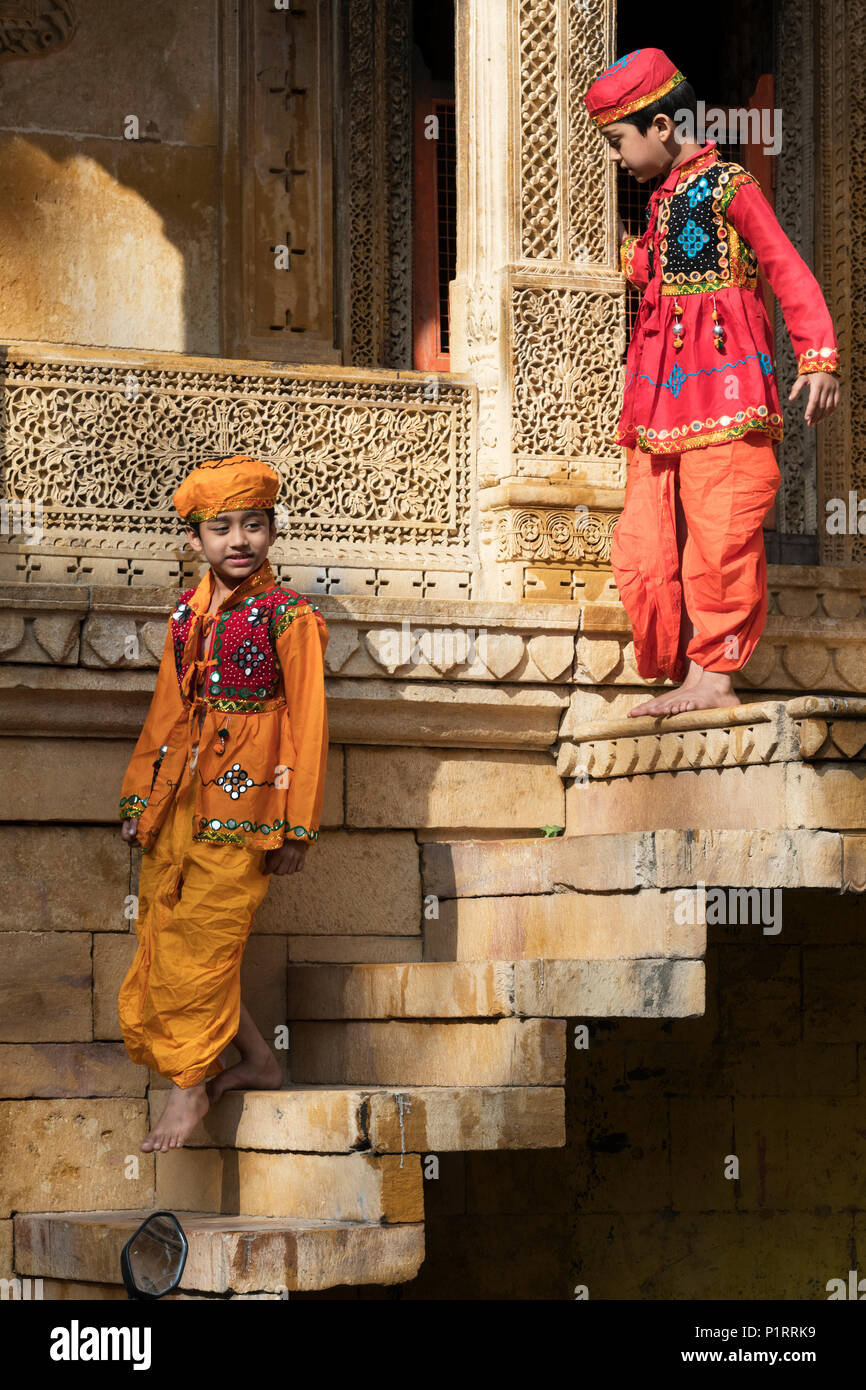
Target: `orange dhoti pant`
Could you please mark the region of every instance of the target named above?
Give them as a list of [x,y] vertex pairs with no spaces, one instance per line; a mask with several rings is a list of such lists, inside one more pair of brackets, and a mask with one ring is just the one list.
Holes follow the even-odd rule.
[[172,804],[152,849],[142,853],[138,895],[137,952],[119,992],[118,1007],[122,1036],[130,1057],[173,1081],[186,1089],[225,1070],[217,1058],[238,1032],[241,999],[240,980],[241,961],[256,909],[266,894],[270,879],[263,869],[265,853],[240,846],[193,841],[195,796],[199,779],[188,758]]
[[[611,560],[614,577],[633,630],[636,665],[641,677],[684,680],[690,659],[711,672],[742,669],[752,654],[766,622],[766,558],[761,524],[771,506],[781,480],[773,443],[755,432],[738,440],[686,450],[679,454],[655,455],[629,448],[625,506],[612,535]],[[680,562],[677,539],[677,496],[688,531]],[[696,631],[690,641],[681,645],[682,604]]]

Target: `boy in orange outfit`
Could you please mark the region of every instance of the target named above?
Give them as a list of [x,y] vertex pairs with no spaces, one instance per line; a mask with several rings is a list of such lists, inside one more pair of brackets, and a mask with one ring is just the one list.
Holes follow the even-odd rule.
[[[280,1068],[239,997],[241,960],[255,911],[267,892],[270,875],[301,871],[310,842],[318,838],[328,745],[323,663],[329,635],[318,607],[276,581],[266,556],[276,536],[272,511],[280,479],[267,465],[243,455],[204,462],[190,473],[173,497],[193,549],[204,555],[211,567],[198,585],[183,592],[171,617],[150,709],[123,781],[120,803],[123,839],[142,846],[136,956],[120,990],[118,1004],[122,1035],[130,1056],[173,1082],[166,1109],[141,1146],[145,1152],[181,1146],[212,1103],[229,1088],[269,1089],[280,1084]],[[243,1058],[226,1071],[221,1055],[233,1040]]]
[[661,49],[640,49],[623,57],[596,80],[584,98],[590,116],[609,145],[611,158],[641,182],[656,177],[643,236],[627,235],[620,220],[620,257],[624,275],[644,292],[627,359],[623,410],[616,438],[628,451],[626,502],[614,532],[610,559],[619,592],[632,623],[637,669],[643,678],[683,681],[682,687],[632,707],[631,716],[738,705],[731,678],[751,657],[766,621],[766,559],[761,526],[781,481],[774,450],[782,436],[782,418],[774,375],[770,326],[756,276],[760,265],[779,301],[798,360],[798,377],[789,401],[809,382],[806,422],[811,426],[835,410],[839,399],[837,348],[832,322],[817,281],[785,235],[755,179],[739,165],[719,158],[716,143],[682,139],[676,121],[696,113],[695,93]]

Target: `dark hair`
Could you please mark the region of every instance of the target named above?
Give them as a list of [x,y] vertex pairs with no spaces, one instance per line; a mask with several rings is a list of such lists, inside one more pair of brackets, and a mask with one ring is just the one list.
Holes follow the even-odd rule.
[[661,114],[668,116],[675,121],[677,114],[685,110],[690,112],[693,119],[697,117],[697,99],[694,91],[689,82],[684,80],[656,101],[632,113],[619,118],[620,122],[633,124],[641,135],[645,135],[655,116]]
[[[256,509],[264,511],[268,519],[269,526],[274,523],[275,509],[272,507],[265,509]],[[184,524],[191,527],[200,539],[200,522],[189,521]]]

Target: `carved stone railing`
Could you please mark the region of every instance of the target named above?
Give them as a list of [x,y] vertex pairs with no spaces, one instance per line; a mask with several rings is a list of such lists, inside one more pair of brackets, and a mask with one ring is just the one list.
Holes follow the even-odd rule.
[[[842,839],[824,846],[834,860],[842,852],[846,866],[842,878],[833,870],[839,886],[863,890],[866,874],[866,698],[800,696],[786,702],[768,701],[719,710],[692,711],[663,718],[638,717],[581,722],[568,711],[557,747],[557,771],[566,784],[566,835],[598,835],[659,828],[682,832],[761,832],[743,852],[755,858],[751,873],[760,871],[763,850],[760,837],[778,832],[838,832]],[[818,886],[820,879],[808,872],[802,886]]]
[[[315,595],[330,632],[324,663],[332,741],[549,749],[554,743],[573,678],[577,615],[573,605],[480,603]],[[6,735],[135,737],[146,714],[176,589],[74,585],[0,585],[0,732]]]
[[0,397],[5,511],[0,539],[0,579],[37,584],[181,585],[185,580],[184,533],[170,498],[187,472],[205,458],[246,451],[272,465],[281,477],[274,560],[292,568],[284,577],[293,587],[323,591],[474,597],[478,550],[473,508],[473,384],[464,377],[353,368],[297,367],[129,350],[104,351],[10,343],[0,347]]
[[559,747],[559,772],[564,777],[582,776],[600,780],[668,772],[790,762],[844,761],[866,763],[866,698],[850,698],[806,696],[784,702],[768,701],[720,710],[691,711],[659,719],[646,716],[578,724],[566,718]]
[[[625,613],[612,603],[501,602],[328,592],[300,586],[320,607],[330,632],[325,664],[335,737],[364,742],[452,744],[552,749],[558,736],[573,741],[572,726],[585,728],[594,711],[608,707],[608,721],[591,723],[605,741],[613,737],[610,717],[626,709],[639,685]],[[0,583],[0,731],[5,733],[134,735],[145,715],[177,586],[40,583]],[[781,568],[769,580],[775,611],[745,677],[759,661],[764,675],[751,677],[767,699],[801,691],[824,663],[821,689],[840,697],[860,689],[866,658],[866,631],[861,614],[866,594],[866,574],[854,569],[822,572],[819,592],[809,587],[809,571]],[[718,715],[705,711],[693,716],[674,716],[687,727],[716,727]],[[635,735],[644,726],[658,734],[658,721],[622,721],[623,730]],[[278,579],[289,584],[298,577],[295,568],[274,563]],[[663,733],[682,727],[666,719]],[[185,576],[187,586],[197,580],[200,570]]]

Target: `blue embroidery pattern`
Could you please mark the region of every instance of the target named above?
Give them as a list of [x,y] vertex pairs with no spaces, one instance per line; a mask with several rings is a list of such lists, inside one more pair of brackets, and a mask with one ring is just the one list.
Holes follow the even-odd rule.
[[601,74],[602,77],[620,70],[643,50],[639,49],[627,54],[612,65]]
[[685,375],[682,371],[678,363],[676,363],[673,368],[666,383],[664,383],[676,398],[680,391],[685,380]]
[[701,202],[706,198],[710,196],[710,186],[706,177],[703,175],[687,188],[687,194],[690,207],[692,210]]
[[727,370],[746,363],[751,360],[758,360],[762,373],[766,376],[772,375],[774,369],[770,356],[765,353],[756,353],[734,362],[727,362],[711,369],[696,369],[687,373],[683,373],[678,362],[674,365],[667,379],[661,382],[657,382],[644,373],[636,373],[631,375],[645,379],[655,386],[661,386],[670,391],[673,396],[677,398],[687,378],[693,375],[706,374]]
[[693,219],[689,218],[677,238],[678,242],[689,258],[693,259],[698,252],[702,250],[705,244],[711,239],[701,226],[700,228]]

